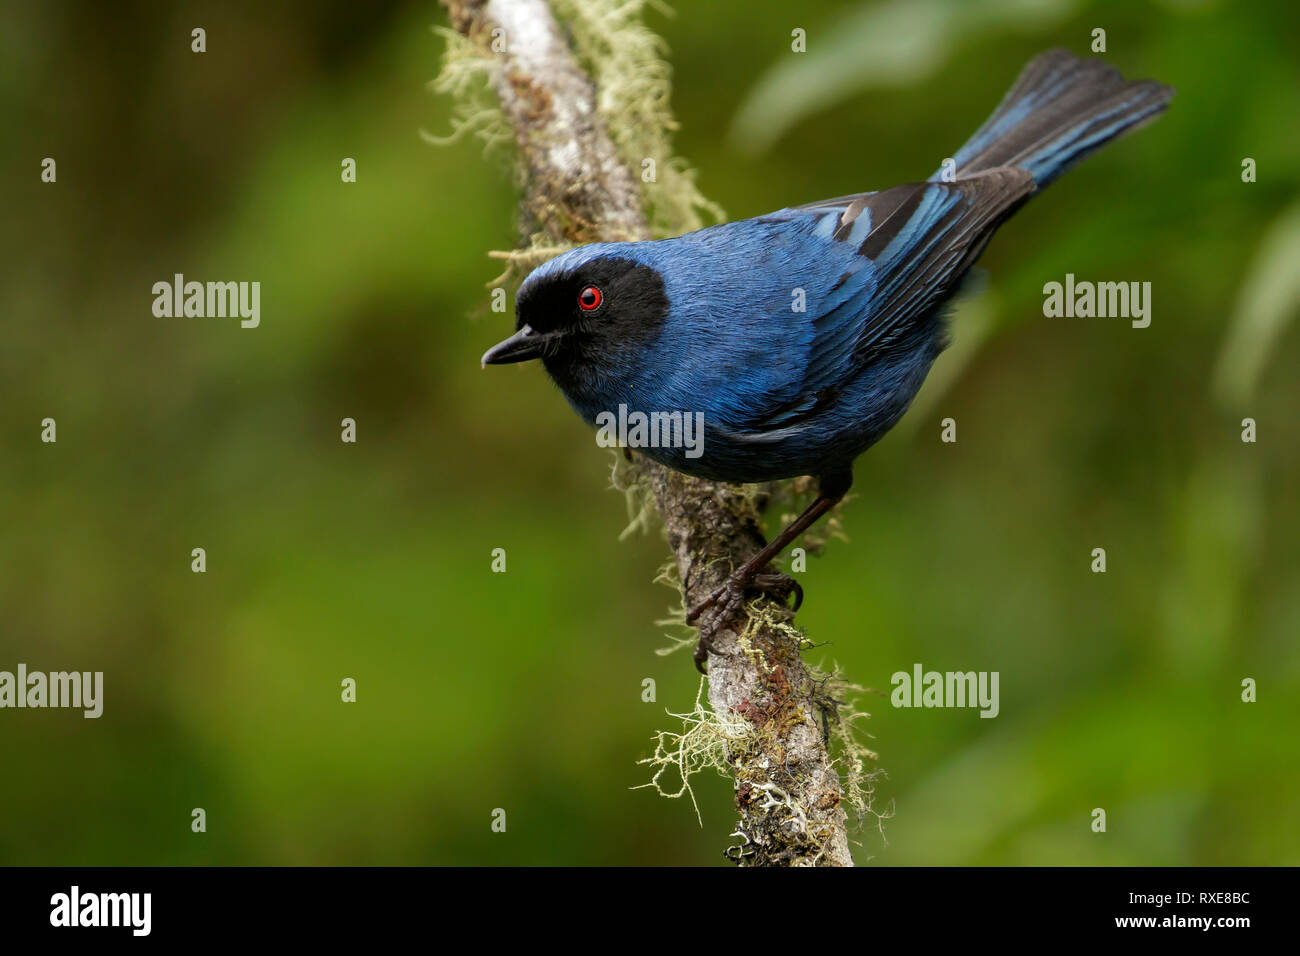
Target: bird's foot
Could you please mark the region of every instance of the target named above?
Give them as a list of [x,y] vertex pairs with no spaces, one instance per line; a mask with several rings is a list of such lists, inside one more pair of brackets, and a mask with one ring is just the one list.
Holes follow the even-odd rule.
[[803,600],[803,589],[795,579],[783,573],[756,573],[744,574],[741,570],[732,575],[708,597],[693,607],[686,617],[686,624],[694,625],[704,612],[712,608],[716,610],[708,617],[715,618],[734,612],[739,606],[747,591],[762,591],[784,599],[793,593],[795,597],[794,610],[798,610]]
[[703,674],[709,653],[716,653],[715,638],[726,623],[730,622],[743,607],[746,591],[760,591],[776,595],[783,600],[793,593],[795,599],[793,609],[798,610],[803,600],[803,588],[791,577],[782,573],[744,574],[742,569],[729,577],[722,586],[690,610],[686,617],[687,625],[698,623],[700,637],[694,656],[695,667]]

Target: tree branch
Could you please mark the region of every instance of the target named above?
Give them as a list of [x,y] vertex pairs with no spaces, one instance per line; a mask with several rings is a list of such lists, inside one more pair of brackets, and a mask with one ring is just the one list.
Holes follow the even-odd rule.
[[[753,730],[743,744],[729,748],[727,758],[735,778],[741,845],[731,854],[747,865],[851,865],[839,779],[828,755],[819,709],[830,706],[800,658],[802,637],[792,624],[794,614],[775,600],[762,596],[749,604],[735,628],[722,631],[708,663],[709,701],[715,712],[740,715]],[[577,242],[650,239],[637,182],[620,157],[597,111],[593,85],[577,64],[545,0],[442,0],[454,27],[496,60],[493,86],[517,142],[525,177],[525,208],[530,219],[556,241]],[[688,478],[638,456],[637,466],[657,505],[683,583],[685,607],[701,601],[764,543],[757,506],[740,488]]]

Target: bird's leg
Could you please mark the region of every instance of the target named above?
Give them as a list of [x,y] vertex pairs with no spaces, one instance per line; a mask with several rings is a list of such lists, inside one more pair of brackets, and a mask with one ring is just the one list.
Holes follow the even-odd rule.
[[730,596],[742,596],[745,588],[756,584],[763,589],[783,587],[785,591],[795,590],[802,601],[801,589],[788,576],[781,574],[758,574],[761,570],[787,546],[835,505],[841,499],[820,496],[797,518],[786,527],[777,537],[730,575],[725,583],[691,610],[686,619],[688,624],[693,624],[705,610],[718,604]]
[[851,484],[851,475],[822,478],[819,497],[780,533],[776,538],[729,576],[722,586],[690,610],[686,618],[687,624],[694,624],[706,610],[714,609],[700,625],[700,640],[694,657],[697,668],[702,671],[716,631],[742,606],[746,590],[756,588],[796,594],[795,610],[802,602],[802,588],[791,578],[783,574],[760,574],[763,568],[785,548],[841,500]]

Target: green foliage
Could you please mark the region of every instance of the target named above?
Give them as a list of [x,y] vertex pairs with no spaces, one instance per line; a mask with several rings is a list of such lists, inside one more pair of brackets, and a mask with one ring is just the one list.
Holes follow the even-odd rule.
[[1044,32],[1060,25],[1076,5],[1075,0],[990,0],[974,3],[964,0],[888,0],[878,3],[853,3],[834,17],[798,17],[798,27],[804,30],[806,47],[798,56],[780,56],[761,77],[736,113],[731,134],[747,151],[767,149],[794,124],[832,104],[883,89],[907,85],[932,77],[956,48],[1012,30],[1022,33]]

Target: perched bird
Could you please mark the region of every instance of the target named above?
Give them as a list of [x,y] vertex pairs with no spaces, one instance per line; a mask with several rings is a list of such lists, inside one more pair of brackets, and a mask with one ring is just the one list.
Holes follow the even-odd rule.
[[577,413],[591,425],[603,414],[702,413],[703,443],[694,450],[672,440],[639,450],[678,471],[713,480],[745,484],[808,475],[819,478],[819,495],[812,505],[687,616],[690,623],[712,608],[702,628],[697,667],[706,659],[714,629],[738,608],[748,587],[793,586],[788,577],[760,573],[779,552],[837,503],[851,486],[853,461],[901,419],[946,341],[945,306],[998,227],[1022,204],[1081,158],[1163,110],[1175,91],[1154,81],[1126,82],[1112,66],[1055,49],[1032,59],[991,117],[956,154],[926,181],[830,199],[657,241],[589,244],[567,252],[534,269],[518,291],[516,333],[484,354],[483,366],[539,358]]

